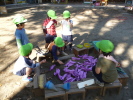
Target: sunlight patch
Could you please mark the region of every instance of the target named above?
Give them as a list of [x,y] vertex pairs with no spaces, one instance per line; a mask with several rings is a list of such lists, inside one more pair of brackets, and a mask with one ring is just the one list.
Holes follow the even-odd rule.
[[122,66],[125,68],[129,66],[129,61],[127,60],[123,60],[122,62]]
[[133,61],[133,57],[132,54],[133,50],[133,46],[129,46],[131,47],[129,49],[128,47],[127,54],[132,61]]
[[127,45],[126,43],[121,43],[117,45],[115,51],[113,52],[117,55],[122,55],[120,54],[124,53],[125,49]]

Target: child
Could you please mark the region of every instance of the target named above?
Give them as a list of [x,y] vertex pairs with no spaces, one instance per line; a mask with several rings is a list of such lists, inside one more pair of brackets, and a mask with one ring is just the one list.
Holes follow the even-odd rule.
[[97,62],[96,67],[95,65],[92,69],[94,76],[98,79],[98,83],[100,86],[104,86],[104,83],[110,83],[114,82],[117,78],[118,76],[116,67],[118,64],[118,63],[113,57],[112,55],[111,57],[111,52],[113,51],[114,47],[113,43],[111,41],[107,40],[101,40],[101,41],[96,43],[96,45],[99,49],[100,51],[100,55]]
[[63,62],[59,60],[57,55],[61,54],[60,53],[58,50],[58,48],[63,47],[65,44],[62,39],[61,37],[56,37],[54,40],[54,42],[51,42],[48,47],[48,48],[52,55],[54,59],[55,60],[60,64],[65,64]]
[[45,37],[46,45],[45,43],[45,48],[47,48],[50,42],[53,42],[55,37],[56,37],[56,28],[55,30],[57,23],[57,21],[55,20],[57,17],[55,11],[51,10],[50,9],[47,13],[47,19],[44,20],[43,25],[43,32]]
[[67,10],[66,9],[63,13],[63,18],[65,19],[61,21],[62,31],[62,37],[65,42],[65,50],[67,47],[68,44],[69,46],[69,50],[72,50],[72,45],[73,37],[72,32],[73,22],[70,18],[70,12]]
[[109,5],[108,4],[108,0],[105,0],[105,6]]
[[25,45],[22,45],[19,50],[19,54],[21,55],[17,60],[14,66],[13,73],[16,75],[20,76],[24,76],[22,80],[25,81],[32,81],[33,79],[28,76],[33,72],[34,68],[40,66],[40,64],[47,62],[45,61],[47,60],[42,60],[42,61],[38,63],[34,63],[32,62],[34,61],[30,60],[29,55],[31,54],[33,47],[34,46],[30,43],[29,43]]
[[29,43],[29,40],[25,32],[24,25],[25,27],[25,22],[27,22],[27,18],[26,20],[25,18],[21,16],[18,16],[13,19],[13,23],[16,24],[17,28],[15,32],[15,35],[17,43],[18,48],[22,47],[21,46],[26,44]]
[[93,6],[94,8],[96,1],[96,0],[92,0]]

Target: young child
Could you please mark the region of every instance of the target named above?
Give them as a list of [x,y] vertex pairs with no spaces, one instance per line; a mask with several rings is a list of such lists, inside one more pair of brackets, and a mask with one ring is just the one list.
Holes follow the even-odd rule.
[[43,32],[45,37],[46,45],[45,43],[45,48],[47,48],[50,42],[54,41],[54,39],[56,36],[56,29],[57,21],[55,19],[57,18],[56,14],[54,10],[49,10],[47,13],[47,19],[44,20],[43,25]]
[[48,48],[52,55],[55,61],[56,61],[60,64],[65,64],[63,62],[58,59],[58,56],[60,53],[58,49],[59,48],[63,47],[65,44],[61,37],[56,37],[54,40],[54,42],[51,42],[48,47]]
[[22,47],[21,46],[26,44],[29,43],[29,40],[25,32],[24,25],[25,27],[25,22],[27,22],[27,18],[26,20],[25,18],[21,16],[18,16],[13,19],[13,23],[16,24],[17,28],[15,32],[15,35],[18,48]]
[[93,6],[94,7],[95,7],[96,1],[97,0],[92,0]]
[[67,10],[66,9],[63,13],[63,18],[65,19],[61,21],[62,31],[62,37],[65,42],[65,49],[67,49],[67,45],[69,45],[69,50],[72,50],[72,45],[73,37],[72,32],[73,22],[70,18],[70,12]]
[[33,72],[34,68],[40,66],[40,64],[44,63],[47,61],[45,60],[40,61],[42,62],[37,63],[33,63],[33,62],[29,57],[30,53],[31,54],[33,47],[34,46],[30,43],[24,45],[22,45],[19,50],[19,54],[21,55],[17,60],[14,66],[13,73],[16,75],[20,76],[24,76],[22,80],[25,81],[32,81],[33,79],[28,76]]
[[101,41],[96,43],[96,46],[99,48],[100,52],[100,53],[96,66],[95,65],[92,69],[94,75],[98,80],[98,85],[103,86],[104,86],[104,83],[110,83],[114,82],[117,78],[118,76],[116,67],[118,64],[118,63],[113,57],[112,55],[111,57],[111,52],[113,51],[114,47],[113,43],[111,41],[107,40],[101,40]]

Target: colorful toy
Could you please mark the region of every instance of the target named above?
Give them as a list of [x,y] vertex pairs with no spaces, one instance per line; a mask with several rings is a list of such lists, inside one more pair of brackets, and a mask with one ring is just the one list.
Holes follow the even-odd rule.
[[89,48],[91,45],[88,43],[84,43],[84,47]]
[[45,88],[50,89],[56,91],[58,91],[54,84],[50,81],[48,81],[45,86]]
[[76,45],[77,48],[83,48],[83,45],[77,44],[79,45]]
[[70,83],[64,83],[62,87],[62,88],[66,90],[70,90]]

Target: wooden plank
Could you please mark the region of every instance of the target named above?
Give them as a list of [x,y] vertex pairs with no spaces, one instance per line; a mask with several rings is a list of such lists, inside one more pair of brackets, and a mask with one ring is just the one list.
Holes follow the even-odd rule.
[[52,93],[62,91],[64,91],[64,89],[59,87],[55,87],[57,88],[57,91],[49,89],[45,89],[46,95],[48,93]]
[[[45,98],[51,98],[55,97],[64,96],[65,95],[65,91],[59,91],[59,92],[47,93],[45,93]],[[45,92],[46,92],[46,91],[45,90]]]
[[33,83],[34,89],[37,88],[39,88],[38,81],[38,76],[36,74],[33,78]]
[[69,91],[66,91],[66,94],[70,94],[81,93],[85,92],[85,88],[80,89],[76,88],[72,88],[74,89],[70,89]]
[[75,55],[73,54],[72,54],[65,56],[57,58],[60,60],[66,60],[72,58],[70,57],[75,57]]
[[39,74],[40,76],[40,66],[39,66],[35,68],[35,75],[33,79],[34,79],[33,82],[34,88],[39,88],[38,79]]
[[77,85],[77,83],[81,82],[83,81],[77,81],[69,83],[71,84],[71,89],[68,91],[66,91],[67,94],[71,94],[78,93],[85,92],[85,89],[83,88],[79,89]]
[[103,86],[106,87],[111,88],[123,86],[122,85],[120,82],[118,83],[106,84]]
[[51,90],[49,89],[45,89],[45,94],[44,92],[45,96],[45,99],[56,97],[63,96],[65,96],[65,92],[63,88],[60,87],[64,84],[60,84],[60,86],[59,84],[57,88],[55,84],[55,88],[56,87],[58,91]]
[[[88,53],[89,48],[84,48],[86,47],[80,48],[75,47],[73,48],[73,52],[77,58],[78,54],[79,55],[89,54]],[[91,47],[90,46],[90,48],[91,48]]]
[[92,89],[103,88],[97,84],[92,84],[94,85],[86,86],[85,89]]
[[39,87],[40,89],[44,89],[44,86],[46,82],[46,75],[44,74],[42,74],[38,76],[38,81]]
[[113,88],[119,88],[117,89],[118,91],[118,95],[120,91],[120,90],[122,86],[122,84],[118,81],[120,80],[117,80],[111,84],[105,84],[103,88],[103,94],[102,95],[104,96],[106,92],[106,89]]
[[122,85],[118,79],[112,83],[106,84],[105,83],[104,87],[112,88],[117,87],[123,86]]

